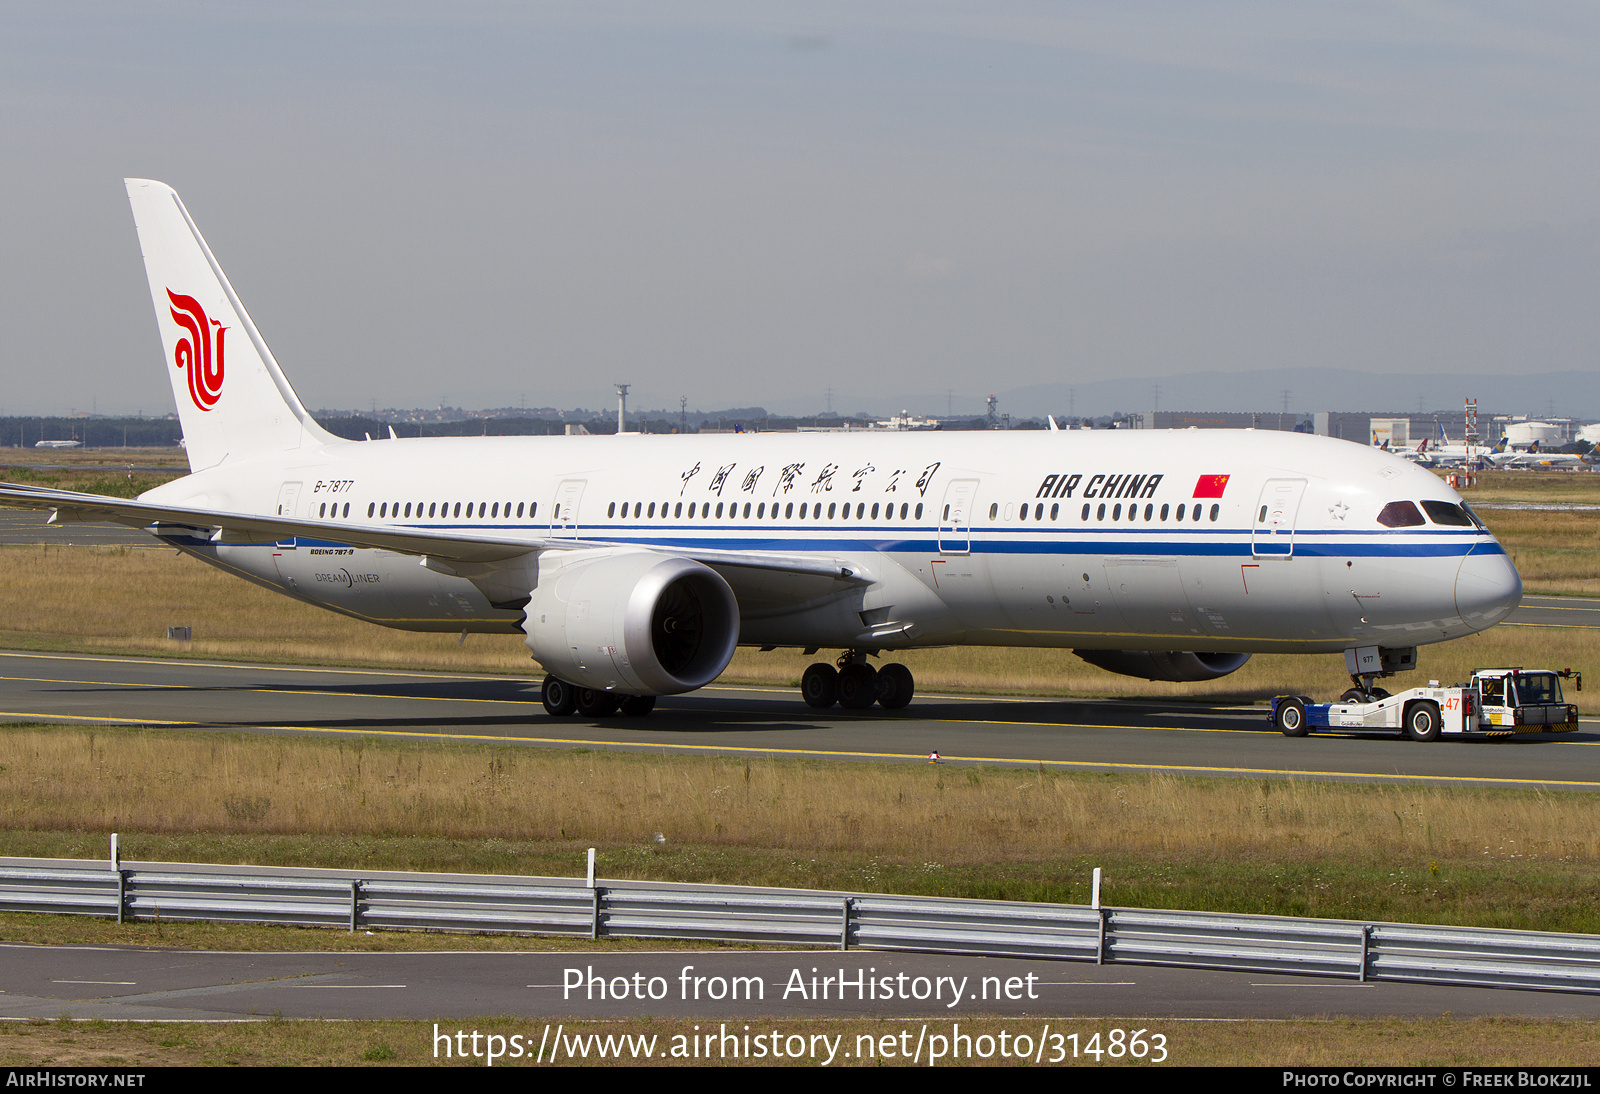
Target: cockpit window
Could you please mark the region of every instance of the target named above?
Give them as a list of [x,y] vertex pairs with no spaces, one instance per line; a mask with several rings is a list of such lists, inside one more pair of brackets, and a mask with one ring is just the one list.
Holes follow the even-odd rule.
[[1377,519],[1380,524],[1386,527],[1395,528],[1421,526],[1426,522],[1414,503],[1410,501],[1395,501],[1386,505],[1379,513]]
[[1480,531],[1487,532],[1488,528],[1484,522],[1471,508],[1467,503],[1463,502],[1461,506],[1462,509],[1477,527]]
[[1427,515],[1435,524],[1462,527],[1473,527],[1473,522],[1460,506],[1448,502],[1435,500],[1425,500],[1421,504]]

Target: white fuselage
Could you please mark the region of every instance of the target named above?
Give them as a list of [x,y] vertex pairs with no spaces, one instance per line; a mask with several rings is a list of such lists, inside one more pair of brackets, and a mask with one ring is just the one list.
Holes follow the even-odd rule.
[[[770,552],[841,560],[862,576],[852,585],[801,574],[719,567],[739,600],[740,644],[894,649],[962,643],[1102,649],[1322,652],[1362,645],[1411,646],[1466,636],[1504,619],[1520,600],[1521,580],[1495,539],[1478,526],[1384,527],[1376,517],[1392,501],[1462,501],[1434,475],[1392,455],[1344,441],[1277,432],[1189,430],[494,438],[428,438],[326,444],[224,463],[152,490],[143,499],[179,506],[526,540],[553,537],[658,551]],[[397,553],[304,539],[231,544],[175,535],[172,542],[220,566],[310,602],[383,625],[421,630],[515,632],[540,569],[536,560],[475,570]]]

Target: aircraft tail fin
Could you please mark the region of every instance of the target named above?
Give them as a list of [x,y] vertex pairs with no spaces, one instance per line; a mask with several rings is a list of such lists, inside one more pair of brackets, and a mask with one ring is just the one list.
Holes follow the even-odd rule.
[[125,179],[191,468],[200,471],[223,461],[339,440],[316,424],[294,392],[173,188],[152,180]]

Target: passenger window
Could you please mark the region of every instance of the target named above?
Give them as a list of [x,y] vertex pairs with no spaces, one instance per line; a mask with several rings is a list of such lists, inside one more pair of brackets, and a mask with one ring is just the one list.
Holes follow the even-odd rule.
[[529,515],[530,519],[536,515],[537,509],[537,502],[535,502],[530,504]]
[[1168,520],[1169,514],[1169,505],[1164,503],[1160,510],[1159,516],[1160,520],[1164,522]]
[[690,503],[687,515],[689,519],[693,519],[695,515],[697,503]]
[[1053,522],[1058,520],[1060,507],[1058,502],[1051,505],[1050,518]]
[[647,514],[647,518],[654,518],[656,509],[656,503],[651,502],[648,507]]
[[349,514],[350,507],[350,503],[346,502],[343,507],[343,516],[348,518]]
[[1435,524],[1458,527],[1472,527],[1473,523],[1468,516],[1459,506],[1443,501],[1432,501],[1424,500],[1421,505],[1428,516]]
[[834,503],[830,503],[828,513],[829,520],[834,517],[836,506]]
[[870,514],[871,519],[877,519],[879,512],[879,503],[874,503],[871,509]]
[[799,512],[799,519],[804,520],[807,513],[808,503],[802,503]]
[[1423,525],[1425,521],[1415,505],[1410,501],[1396,501],[1385,505],[1376,518],[1379,524],[1390,528],[1413,527]]
[[1019,508],[1018,518],[1022,521],[1027,521],[1030,507],[1028,503],[1023,503]]
[[1154,508],[1152,503],[1146,503],[1144,514],[1144,519],[1149,522],[1152,518]]
[[[1220,504],[1213,504],[1210,509],[1209,518],[1211,522],[1215,522],[1218,520],[1220,512]],[[1196,508],[1198,512],[1199,507],[1197,504]]]
[[608,507],[608,512],[607,514],[608,518],[614,517],[616,508],[616,503],[612,502]]
[[793,503],[787,503],[784,514],[786,519],[792,518],[794,506]]
[[1086,521],[1087,521],[1089,517],[1091,507],[1089,503],[1083,503],[1080,519]]
[[680,502],[674,505],[674,518],[682,518],[683,504]]
[[765,502],[758,504],[756,514],[757,519],[764,519],[765,512]]
[[915,512],[915,519],[920,521],[922,519],[923,509],[922,503],[918,503]]
[[1111,519],[1114,521],[1120,519],[1121,519],[1121,513],[1122,507],[1120,503],[1116,503],[1113,507]]
[[[994,521],[998,516],[999,508],[997,503],[991,503],[989,514],[989,520]],[[949,506],[945,506],[945,520],[949,520]]]
[[1096,519],[1100,521],[1104,520],[1106,516],[1106,506],[1103,502],[1098,505],[1096,515]]

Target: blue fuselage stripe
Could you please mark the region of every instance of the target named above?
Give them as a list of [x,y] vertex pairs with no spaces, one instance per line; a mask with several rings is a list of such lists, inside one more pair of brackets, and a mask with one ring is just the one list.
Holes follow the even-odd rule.
[[[1395,533],[1340,531],[1297,532],[1290,552],[1287,541],[1248,538],[1249,530],[1217,529],[1177,536],[1171,528],[1142,535],[1127,529],[1043,529],[1036,533],[954,532],[939,534],[926,529],[889,531],[877,537],[802,525],[758,529],[729,525],[599,526],[582,526],[574,538],[621,542],[651,548],[735,551],[940,554],[954,544],[961,554],[1240,557],[1284,557],[1348,558],[1353,557],[1439,558],[1505,554],[1503,547],[1489,536],[1457,532]],[[546,525],[407,525],[388,526],[441,532],[504,533],[510,538],[533,532],[542,538],[563,533]],[[346,547],[334,540],[295,538],[296,548]],[[290,543],[285,540],[228,546],[276,546]],[[1354,535],[1371,537],[1356,542]],[[1341,537],[1330,543],[1324,537]]]

